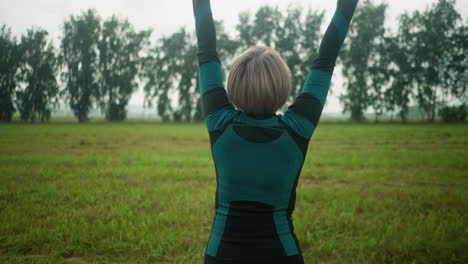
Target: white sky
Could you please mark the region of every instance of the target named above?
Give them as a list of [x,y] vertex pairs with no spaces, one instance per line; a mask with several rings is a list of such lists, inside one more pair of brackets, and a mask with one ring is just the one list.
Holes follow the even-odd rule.
[[[57,44],[61,31],[61,27],[65,19],[71,14],[76,14],[85,9],[92,8],[96,9],[101,16],[105,18],[115,14],[129,19],[136,29],[140,30],[154,28],[154,37],[171,34],[182,26],[186,26],[193,30],[192,0],[0,0],[0,24],[6,24],[11,27],[14,34],[18,36],[32,26],[38,26],[47,30]],[[254,11],[261,6],[267,4],[284,8],[289,5],[300,4],[304,6],[326,11],[326,15],[323,30],[331,17],[336,5],[336,0],[211,0],[215,19],[223,19],[228,30],[233,30],[239,13],[246,10]],[[396,17],[405,11],[423,10],[438,0],[386,0],[389,5],[387,23],[389,27],[393,27],[397,24]],[[334,94],[328,97],[324,112],[340,112],[342,108],[338,100],[338,95],[342,92],[340,71],[336,69],[333,84]],[[457,0],[457,8],[465,20],[468,14],[468,0]],[[140,90],[133,97],[130,104],[143,105],[143,94]],[[382,0],[375,0],[376,3]]]

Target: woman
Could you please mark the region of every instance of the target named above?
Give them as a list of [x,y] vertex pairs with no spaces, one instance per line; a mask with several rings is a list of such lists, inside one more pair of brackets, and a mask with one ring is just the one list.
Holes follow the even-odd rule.
[[320,47],[318,57],[313,64],[302,92],[283,116],[274,113],[285,104],[291,88],[291,75],[287,65],[278,53],[272,49],[258,46],[250,48],[234,61],[228,80],[228,94],[224,88],[222,71],[216,48],[216,35],[211,12],[210,0],[193,0],[197,36],[199,49],[198,54],[200,77],[200,85],[204,115],[210,138],[212,155],[216,167],[217,183],[215,208],[216,212],[209,241],[205,253],[205,264],[296,264],[304,262],[299,244],[293,230],[292,215],[295,204],[296,188],[301,169],[305,159],[309,141],[319,121],[329,88],[337,56],[345,37],[358,0],[339,0],[335,15],[325,34]]

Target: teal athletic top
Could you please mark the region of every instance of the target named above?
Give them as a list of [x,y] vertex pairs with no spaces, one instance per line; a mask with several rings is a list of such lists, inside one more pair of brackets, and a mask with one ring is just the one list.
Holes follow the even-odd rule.
[[216,34],[211,11],[210,0],[193,0],[198,45],[199,81],[204,115],[210,138],[212,156],[215,164],[217,183],[215,207],[216,211],[205,255],[205,263],[210,264],[276,264],[292,264],[303,263],[302,253],[293,230],[292,215],[295,205],[296,189],[299,177],[306,155],[309,142],[319,121],[326,99],[339,50],[343,44],[358,0],[339,0],[336,11],[320,45],[319,54],[312,67],[302,92],[284,114],[267,113],[260,115],[252,115],[236,110],[229,101],[223,83],[223,74],[216,48]]

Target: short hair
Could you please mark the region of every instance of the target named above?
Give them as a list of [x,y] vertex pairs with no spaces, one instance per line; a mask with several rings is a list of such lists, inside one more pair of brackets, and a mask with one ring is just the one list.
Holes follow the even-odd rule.
[[235,105],[237,109],[249,114],[273,113],[279,110],[287,101],[291,88],[291,73],[289,68],[279,53],[272,48],[260,46],[253,46],[248,49],[237,58],[233,63],[228,79],[228,97],[230,102]]

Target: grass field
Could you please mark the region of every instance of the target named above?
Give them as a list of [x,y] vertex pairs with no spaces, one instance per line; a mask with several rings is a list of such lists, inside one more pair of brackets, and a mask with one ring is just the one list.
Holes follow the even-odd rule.
[[[93,123],[81,125],[70,123],[0,125],[0,263],[136,263],[201,264],[212,221],[215,186],[215,174],[206,131],[202,124],[123,123],[119,124]],[[414,124],[407,125],[395,124],[367,125],[322,123],[313,137],[299,183],[294,222],[306,263],[468,263],[468,125]]]

